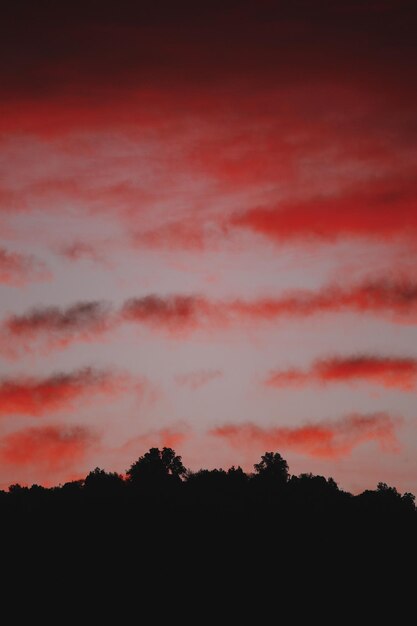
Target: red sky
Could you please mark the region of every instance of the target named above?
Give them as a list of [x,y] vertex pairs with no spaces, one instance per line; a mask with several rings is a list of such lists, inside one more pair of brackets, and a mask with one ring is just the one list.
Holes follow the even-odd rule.
[[18,0],[2,8],[0,39],[0,489],[13,482],[55,484],[82,475],[97,466],[122,472],[152,445],[173,445],[190,468],[242,465],[248,471],[267,449],[279,451],[289,462],[291,473],[311,471],[333,477],[346,489],[358,491],[384,481],[402,490],[417,491],[417,289],[416,124],[417,10],[412,0],[256,0],[215,0],[204,5],[188,0],[147,2],[96,0],[62,2]]

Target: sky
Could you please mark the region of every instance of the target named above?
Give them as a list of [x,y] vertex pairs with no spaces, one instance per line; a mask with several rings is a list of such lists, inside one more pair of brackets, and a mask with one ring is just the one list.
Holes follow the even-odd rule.
[[333,477],[341,487],[357,493],[384,481],[402,491],[417,492],[417,243],[416,4],[407,0],[213,0],[207,4],[183,0],[63,0],[15,0],[2,6],[0,33],[0,489],[13,483],[54,485],[81,478],[97,466],[122,473],[150,447],[172,446],[191,470],[239,465],[249,472],[265,451],[278,451],[288,461],[291,474],[310,472]]

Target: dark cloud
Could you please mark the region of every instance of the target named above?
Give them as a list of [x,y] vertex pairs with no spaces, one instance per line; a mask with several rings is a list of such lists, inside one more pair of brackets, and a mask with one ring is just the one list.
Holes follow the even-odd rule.
[[0,336],[0,346],[5,355],[16,356],[23,352],[30,352],[37,349],[44,350],[63,348],[77,341],[90,341],[96,339],[111,328],[113,323],[111,308],[107,303],[94,301],[90,302],[82,302],[66,307],[39,307],[31,309],[28,313],[21,315],[12,315],[5,319],[2,325]]
[[170,295],[162,297],[155,295],[150,295],[140,298],[133,298],[127,301],[122,308],[121,313],[122,318],[128,321],[149,324],[155,326],[177,328],[189,328],[194,326],[203,321],[203,317],[209,313],[209,303],[201,297],[195,296]]

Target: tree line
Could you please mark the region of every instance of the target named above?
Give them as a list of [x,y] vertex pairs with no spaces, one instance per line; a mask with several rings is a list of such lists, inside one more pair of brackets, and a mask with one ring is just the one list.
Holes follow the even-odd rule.
[[273,528],[278,524],[290,528],[308,523],[309,527],[330,524],[334,528],[341,524],[365,527],[386,526],[401,526],[403,532],[409,529],[414,531],[417,519],[414,494],[408,493],[401,494],[396,488],[380,482],[375,489],[355,495],[340,489],[334,479],[308,473],[291,476],[286,460],[277,452],[266,452],[255,465],[253,473],[247,473],[240,467],[231,466],[228,470],[218,469],[193,471],[187,470],[182,461],[172,448],[151,449],[132,464],[125,476],[96,467],[83,479],[48,488],[35,484],[29,487],[13,484],[8,491],[0,491],[0,513],[3,521],[56,519],[57,521],[70,518],[77,521],[93,518],[119,521],[129,516],[143,525],[165,517],[172,519],[218,524],[239,520],[243,523]]

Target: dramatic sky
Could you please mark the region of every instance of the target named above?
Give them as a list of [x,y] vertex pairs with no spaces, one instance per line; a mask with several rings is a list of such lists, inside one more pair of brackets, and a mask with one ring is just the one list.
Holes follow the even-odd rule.
[[281,452],[294,474],[310,471],[333,477],[344,488],[358,492],[384,481],[402,490],[417,492],[417,146],[417,10],[415,0],[146,0],[15,0],[1,5],[0,38],[0,489],[14,482],[56,484],[83,476],[95,466],[122,472],[151,446],[173,446],[189,468],[242,466],[248,471],[267,449]]

